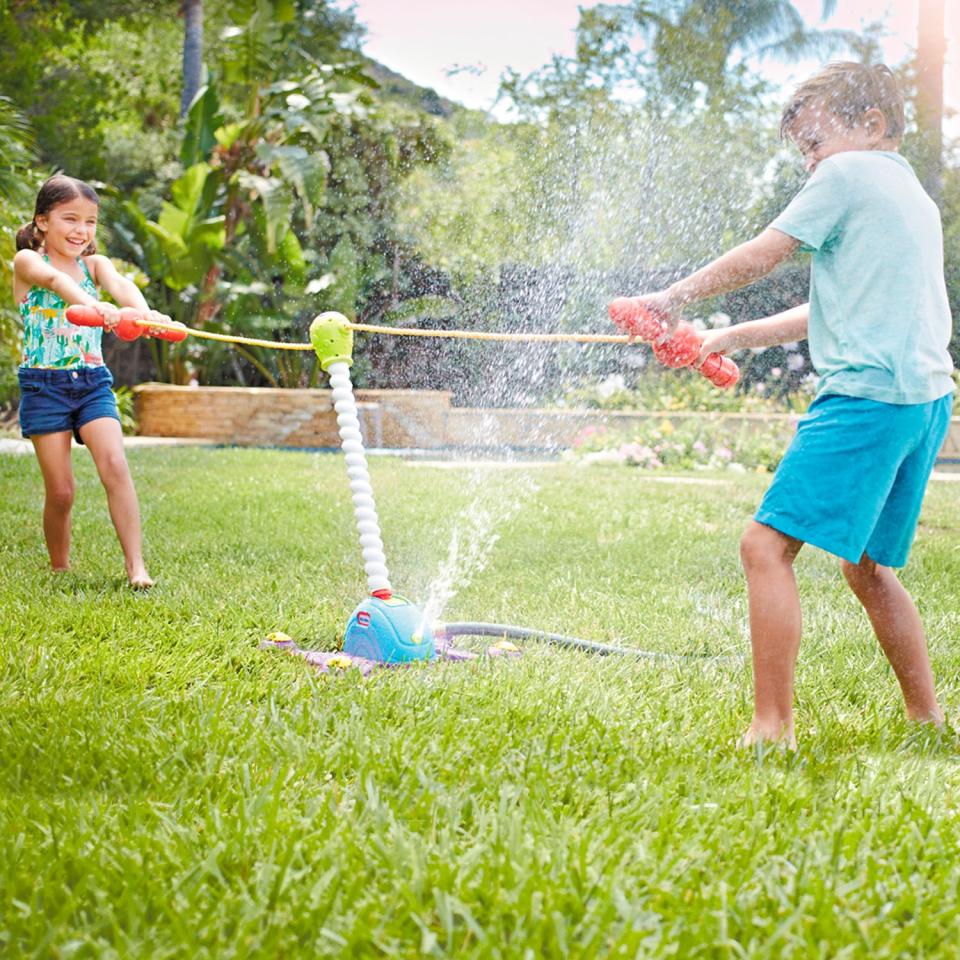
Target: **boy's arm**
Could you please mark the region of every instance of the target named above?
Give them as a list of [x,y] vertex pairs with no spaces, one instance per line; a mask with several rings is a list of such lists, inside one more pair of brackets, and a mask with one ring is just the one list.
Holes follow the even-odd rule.
[[759,279],[792,256],[799,246],[798,240],[774,228],[768,228],[756,237],[734,248],[704,267],[661,292],[639,297],[662,321],[664,328],[664,339],[668,339],[678,325],[682,308],[687,304],[733,290]]
[[799,245],[798,240],[774,228],[768,228],[756,237],[736,247],[686,278],[673,284],[666,292],[676,309],[696,301],[731,291],[760,279],[794,254]]
[[746,348],[762,348],[805,339],[807,335],[810,307],[809,303],[805,303],[772,316],[742,323],[726,328],[708,331],[704,334],[700,356],[693,366],[699,366],[711,352],[727,353]]

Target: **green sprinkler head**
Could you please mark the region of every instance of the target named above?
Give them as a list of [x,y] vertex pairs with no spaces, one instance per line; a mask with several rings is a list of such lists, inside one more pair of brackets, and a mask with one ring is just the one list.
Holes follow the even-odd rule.
[[322,371],[328,371],[331,364],[342,361],[352,365],[353,334],[346,317],[338,312],[330,311],[318,315],[312,322],[309,329],[310,339],[319,360]]

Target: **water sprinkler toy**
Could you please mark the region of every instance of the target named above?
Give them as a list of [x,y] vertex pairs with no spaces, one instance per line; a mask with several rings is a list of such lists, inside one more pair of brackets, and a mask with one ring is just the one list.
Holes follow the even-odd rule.
[[[665,329],[661,321],[640,298],[620,297],[611,302],[608,309],[610,318],[618,328],[643,341],[652,343],[654,355],[664,365],[673,368],[690,366],[699,356],[703,342],[690,323],[681,322],[669,340],[658,342]],[[733,387],[739,381],[739,369],[733,360],[718,353],[710,353],[697,370],[714,385],[723,388]]]
[[356,608],[348,621],[343,644],[343,654],[374,662],[394,664],[433,659],[436,655],[432,634],[423,613],[407,599],[394,593],[390,583],[375,503],[364,450],[350,374],[352,359],[353,335],[347,319],[337,312],[326,312],[316,317],[310,327],[310,338],[322,369],[329,375],[341,444],[344,453],[369,594]]
[[[186,327],[179,329],[166,328],[162,329],[152,328],[150,322],[144,318],[142,312],[134,308],[125,307],[119,310],[119,323],[113,328],[116,335],[123,341],[134,341],[144,334],[171,342],[182,342],[189,332]],[[66,318],[69,322],[79,326],[104,327],[103,317],[94,307],[82,305],[70,305],[66,311]]]

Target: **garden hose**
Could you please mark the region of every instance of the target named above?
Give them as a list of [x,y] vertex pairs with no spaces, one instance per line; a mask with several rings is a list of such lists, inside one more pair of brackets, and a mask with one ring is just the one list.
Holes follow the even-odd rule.
[[434,626],[434,635],[452,638],[459,636],[480,636],[541,641],[562,647],[605,656],[625,656],[657,661],[729,662],[744,660],[742,655],[683,654],[649,651],[600,643],[539,630],[509,625],[480,622],[455,622]]

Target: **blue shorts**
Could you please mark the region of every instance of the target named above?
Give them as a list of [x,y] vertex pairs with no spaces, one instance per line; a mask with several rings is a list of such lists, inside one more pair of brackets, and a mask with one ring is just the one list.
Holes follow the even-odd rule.
[[818,396],[799,425],[797,432],[755,516],[756,521],[857,564],[865,554],[881,566],[901,567],[906,563],[917,525],[926,486],[949,427],[953,398],[951,393],[933,402],[901,406],[845,395]]
[[71,369],[56,369],[21,367],[18,372],[21,398],[19,409],[19,418],[22,434],[26,437],[71,430],[79,443],[83,442],[79,434],[80,428],[92,420],[109,417],[120,420],[116,399],[112,391],[113,377],[106,366]]

